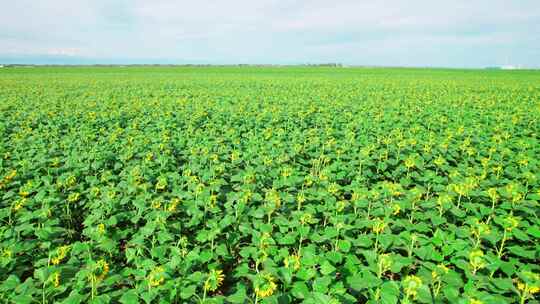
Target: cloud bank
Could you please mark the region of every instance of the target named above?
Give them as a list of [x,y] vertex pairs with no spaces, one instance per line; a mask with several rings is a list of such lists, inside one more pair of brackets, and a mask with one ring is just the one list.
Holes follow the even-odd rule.
[[108,1],[104,0],[84,1],[52,0],[45,1],[19,0],[3,4],[0,14],[0,62],[23,60],[39,63],[99,63],[276,63],[280,64],[299,63],[340,62],[347,64],[374,65],[473,67],[512,64],[540,67],[540,2],[536,0],[481,0],[429,1],[425,0],[393,1],[364,1],[360,0],[326,1],[259,0],[221,1],[124,0]]

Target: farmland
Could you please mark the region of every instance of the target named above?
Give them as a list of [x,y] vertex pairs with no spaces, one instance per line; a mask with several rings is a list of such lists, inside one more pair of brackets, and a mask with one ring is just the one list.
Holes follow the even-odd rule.
[[283,68],[93,67],[43,68],[5,68],[0,71],[0,299],[4,303],[387,303],[540,303],[540,72],[425,69],[312,68],[291,67]]

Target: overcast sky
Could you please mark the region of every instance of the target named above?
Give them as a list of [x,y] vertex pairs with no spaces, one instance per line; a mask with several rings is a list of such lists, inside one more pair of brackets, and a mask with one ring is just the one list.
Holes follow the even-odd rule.
[[66,0],[5,0],[0,7],[0,62],[67,63],[304,63],[337,62],[362,65],[478,67],[509,64],[540,67],[540,0],[409,0],[398,1],[330,0],[292,1],[288,0],[196,1],[149,0],[96,0],[88,1]]

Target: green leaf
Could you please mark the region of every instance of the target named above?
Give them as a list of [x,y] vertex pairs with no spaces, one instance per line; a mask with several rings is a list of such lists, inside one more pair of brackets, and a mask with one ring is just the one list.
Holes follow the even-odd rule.
[[188,299],[192,297],[195,294],[197,287],[196,285],[188,285],[188,286],[181,288],[180,295],[181,298],[184,299]]
[[40,282],[44,282],[47,281],[49,274],[49,272],[47,268],[41,268],[39,269],[35,269],[34,272],[34,277],[38,279]]
[[347,240],[339,240],[338,243],[338,247],[340,252],[344,252],[345,253],[349,252],[349,251],[351,247],[351,242]]
[[346,279],[347,283],[350,287],[351,288],[357,291],[360,291],[366,288],[367,288],[367,283],[366,285],[361,275],[360,274],[356,274],[354,275],[348,276]]
[[432,303],[432,298],[431,293],[428,287],[429,286],[423,285],[418,289],[417,294],[417,301],[421,302],[422,303]]
[[332,283],[333,279],[332,277],[328,276],[323,276],[325,277],[320,277],[316,278],[313,282],[313,290],[317,292],[324,293],[326,293],[328,290],[328,286]]
[[227,301],[231,302],[232,303],[244,303],[246,298],[247,298],[246,289],[246,288],[242,283],[241,285],[240,283],[236,285],[236,292],[233,294],[227,297]]
[[300,299],[304,299],[308,296],[310,292],[306,284],[302,282],[298,282],[294,283],[292,288],[291,291],[292,295],[296,298]]
[[13,302],[14,303],[29,304],[33,302],[33,298],[31,296],[27,295],[17,295],[11,298],[11,299]]
[[339,252],[333,251],[331,251],[326,254],[326,258],[332,262],[334,264],[340,264],[343,259],[343,254],[342,254]]
[[279,273],[281,276],[285,284],[286,282],[287,286],[289,284],[291,284],[293,276],[293,269],[283,267],[279,269]]
[[528,234],[536,238],[540,238],[540,228],[537,226],[530,226],[526,231]]
[[499,289],[503,290],[504,291],[510,291],[512,290],[514,285],[512,279],[508,278],[493,278],[489,281],[493,284]]
[[317,275],[316,271],[312,268],[309,268],[303,267],[297,272],[296,276],[300,279],[306,281],[316,276]]
[[319,292],[314,292],[310,294],[309,299],[304,303],[311,303],[315,304],[322,303],[327,303],[331,301],[332,299],[331,297],[323,293]]
[[530,259],[535,259],[536,255],[536,252],[533,250],[526,250],[519,246],[509,246],[507,248],[509,252],[515,255],[523,257]]
[[0,286],[0,290],[5,292],[8,291],[14,290],[20,283],[20,281],[18,277],[14,275],[10,275]]
[[345,279],[351,288],[357,291],[360,291],[367,288],[370,288],[378,286],[382,283],[382,281],[370,272],[366,270],[362,270],[361,274],[357,274],[349,276]]
[[311,249],[307,248],[303,251],[301,259],[301,264],[307,266],[314,266],[317,264],[318,260],[317,254],[316,256]]
[[283,237],[279,238],[278,239],[279,244],[286,245],[291,245],[295,243],[296,241],[296,233],[293,233],[292,232],[285,234]]
[[81,295],[80,294],[76,292],[72,292],[63,302],[62,300],[62,304],[78,304],[82,302],[85,298],[85,296]]
[[369,236],[365,235],[360,235],[355,241],[354,239],[355,246],[361,247],[364,248],[369,248],[373,245],[373,241]]
[[400,292],[399,287],[399,285],[395,282],[389,281],[382,283],[381,290],[381,303],[388,304],[394,304],[398,302]]
[[334,272],[336,269],[334,266],[327,261],[325,261],[321,264],[320,271],[323,275],[328,275]]
[[524,232],[519,229],[514,229],[513,231],[512,229],[512,234],[515,238],[521,240],[519,241],[528,242],[530,240],[529,236]]
[[507,275],[509,276],[513,276],[515,274],[516,270],[514,263],[502,261],[500,263],[500,267],[503,272]]
[[137,291],[132,289],[132,290],[125,291],[119,300],[119,302],[123,304],[138,303],[138,295]]

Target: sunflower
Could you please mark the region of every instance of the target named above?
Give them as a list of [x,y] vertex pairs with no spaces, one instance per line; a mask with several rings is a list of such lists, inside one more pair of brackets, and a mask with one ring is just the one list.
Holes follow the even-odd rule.
[[73,203],[79,200],[80,196],[80,193],[74,192],[75,193],[71,193],[68,197],[68,202]]
[[16,201],[13,207],[13,211],[15,211],[15,212],[20,210],[24,206],[27,201],[27,199],[25,198],[21,198],[21,199]]
[[166,189],[168,185],[167,180],[165,177],[159,177],[155,186],[155,189],[159,191],[160,190],[164,190]]
[[176,211],[177,207],[180,203],[180,199],[178,198],[173,198],[170,202],[167,208],[167,211],[172,212]]
[[496,188],[489,188],[487,191],[488,196],[493,200],[491,201],[496,201],[499,197],[499,195]]
[[396,203],[396,205],[395,203],[392,207],[393,210],[392,214],[394,215],[398,215],[400,213],[401,209],[400,205]]
[[55,288],[58,288],[60,285],[60,273],[58,272],[54,272],[51,277],[51,280]]
[[163,267],[158,267],[151,271],[151,272],[148,276],[148,280],[150,287],[155,287],[161,285],[164,281],[165,279],[164,274],[165,272]]
[[101,223],[97,225],[97,230],[100,234],[104,234],[105,232],[105,225],[102,223]]
[[510,232],[514,229],[518,227],[520,222],[520,218],[519,217],[515,217],[511,215],[508,215],[504,220],[504,227],[506,230],[506,231]]
[[378,256],[378,275],[379,277],[390,269],[393,263],[392,257],[388,254],[382,254]]
[[520,279],[514,279],[517,283],[517,288],[520,292],[522,299],[532,298],[534,294],[540,293],[540,276],[538,273],[534,273],[529,271],[525,271],[520,274]]
[[372,229],[374,233],[379,234],[386,228],[387,224],[388,223],[385,223],[383,219],[376,219],[372,226]]
[[254,290],[257,298],[265,298],[270,296],[273,295],[276,290],[278,286],[275,282],[275,278],[269,273],[260,273],[255,277],[254,284]]
[[301,265],[300,261],[300,257],[298,254],[295,254],[291,255],[287,256],[289,257],[284,258],[284,266],[287,268],[291,268],[295,270],[297,270],[299,269]]
[[437,280],[440,279],[441,276],[448,273],[449,271],[448,267],[447,267],[443,264],[438,264],[432,271],[432,278],[433,280]]
[[95,277],[98,281],[100,281],[104,279],[108,273],[109,271],[109,265],[104,259],[100,259],[96,264],[94,269]]
[[12,170],[9,174],[4,177],[5,181],[9,181],[8,182],[10,181],[16,176],[17,172],[16,170]]
[[225,277],[222,270],[218,270],[212,269],[208,274],[207,278],[204,284],[204,287],[205,291],[210,291],[212,292],[216,290],[221,286],[223,282]]
[[60,246],[57,250],[56,257],[55,257],[51,259],[51,263],[54,265],[58,265],[66,256],[70,248],[67,244],[66,246]]
[[414,275],[410,275],[406,277],[405,278],[403,282],[403,288],[407,297],[410,297],[415,298],[417,294],[418,289],[422,286],[422,280],[418,277]]
[[481,250],[477,249],[479,250],[474,250],[470,252],[469,257],[469,262],[470,264],[473,268],[473,273],[477,272],[475,271],[486,266],[486,263],[484,259],[484,254]]

